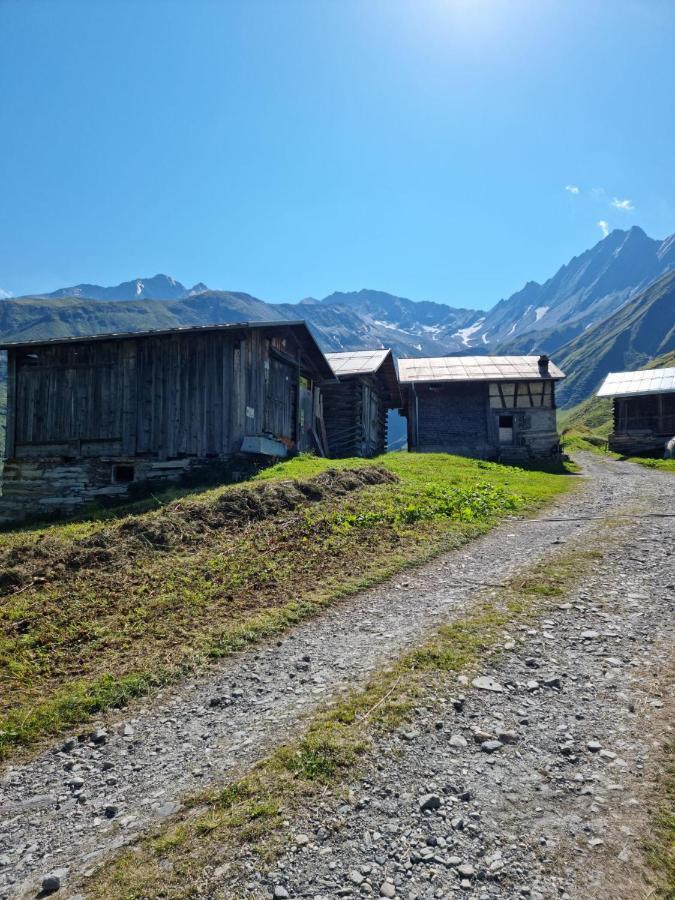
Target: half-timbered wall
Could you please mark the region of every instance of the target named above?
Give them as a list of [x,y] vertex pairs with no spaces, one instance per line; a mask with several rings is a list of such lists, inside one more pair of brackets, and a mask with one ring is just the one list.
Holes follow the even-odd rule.
[[409,448],[421,451],[438,451],[481,458],[523,459],[549,457],[559,452],[559,438],[557,432],[554,386],[552,381],[507,383],[466,382],[410,385],[406,387],[406,406]]

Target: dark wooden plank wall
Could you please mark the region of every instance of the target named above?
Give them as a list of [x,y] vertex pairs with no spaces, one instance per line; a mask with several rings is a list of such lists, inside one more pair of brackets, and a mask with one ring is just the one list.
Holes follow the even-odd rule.
[[387,433],[387,406],[384,395],[385,389],[376,376],[345,376],[339,383],[322,385],[324,411],[328,442],[329,455],[333,457],[372,456],[385,452]]
[[[207,333],[195,335],[169,335],[136,341],[135,377],[130,381],[136,385],[136,454],[157,456],[160,460],[193,456],[204,458],[230,452],[234,435],[230,419],[235,340],[232,335]],[[133,398],[133,386],[129,392]]]
[[11,353],[10,357],[16,366],[16,414],[15,437],[16,444],[43,444],[79,441],[120,441],[122,430],[121,405],[119,401],[121,382],[121,344],[111,344],[47,347],[35,352]]
[[489,404],[488,383],[457,383],[459,384],[416,385],[417,405],[413,395],[411,402],[414,417],[417,411],[417,426],[413,430],[414,448],[423,451],[442,451],[464,455],[488,456],[493,449],[488,433],[486,410]]
[[238,450],[244,436],[267,432],[291,442],[297,438],[297,402],[300,368],[299,347],[292,340],[257,329],[233,332],[153,336],[10,351],[9,453],[14,430],[18,452],[23,448],[30,455],[107,455],[167,459],[222,456]]
[[614,403],[614,431],[618,433],[631,431],[650,431],[657,435],[669,435],[675,432],[675,394],[668,393],[637,397],[615,398]]

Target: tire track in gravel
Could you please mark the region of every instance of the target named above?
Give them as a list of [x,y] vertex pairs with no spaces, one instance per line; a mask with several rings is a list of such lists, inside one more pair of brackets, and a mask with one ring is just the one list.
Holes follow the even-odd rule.
[[154,823],[178,810],[182,796],[229,778],[239,767],[250,765],[287,736],[307,714],[335,693],[359,684],[388,659],[398,655],[445,621],[458,617],[477,591],[477,584],[501,582],[545,555],[552,545],[597,529],[599,522],[576,517],[662,510],[674,488],[671,474],[589,456],[583,461],[589,480],[583,488],[551,504],[537,519],[511,520],[481,538],[426,565],[340,603],[271,644],[250,649],[156,697],[151,705],[106,718],[100,744],[86,741],[43,753],[29,763],[8,767],[0,784],[0,897],[32,896],[44,875],[57,869],[66,883],[77,873],[86,872]]

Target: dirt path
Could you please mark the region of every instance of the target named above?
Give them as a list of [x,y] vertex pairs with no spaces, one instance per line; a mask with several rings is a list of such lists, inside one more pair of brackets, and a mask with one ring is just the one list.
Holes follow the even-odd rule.
[[261,900],[275,896],[324,900],[336,897],[380,896],[408,900],[461,897],[471,900],[644,900],[656,897],[654,873],[644,852],[645,841],[653,839],[653,815],[665,798],[660,792],[665,745],[674,739],[675,519],[635,519],[598,536],[605,558],[538,622],[505,634],[504,652],[480,671],[502,689],[498,692],[480,689],[466,679],[451,677],[418,698],[414,719],[399,731],[379,736],[361,775],[287,824],[285,850],[266,871],[252,852],[239,855],[228,876],[207,879],[209,895]]
[[[227,778],[237,767],[251,763],[286,736],[302,717],[336,691],[355,685],[386,660],[402,652],[442,622],[458,616],[481,584],[500,582],[523,566],[540,558],[563,540],[597,534],[600,522],[576,517],[672,511],[673,476],[631,465],[590,458],[585,461],[590,479],[585,488],[551,506],[539,521],[513,520],[464,548],[382,586],[345,601],[318,618],[299,627],[275,645],[250,650],[155,700],[151,708],[136,710],[133,718],[108,719],[99,741],[67,742],[59,752],[46,752],[30,763],[6,770],[0,789],[0,897],[31,896],[44,875],[59,869],[66,884],[75,872],[86,871],[154,822],[178,809],[182,795]],[[634,519],[636,547],[651,551],[643,559],[657,558],[658,541],[672,540],[672,519]],[[616,589],[618,575],[605,577],[605,590]],[[672,555],[660,561],[669,564],[672,584]]]

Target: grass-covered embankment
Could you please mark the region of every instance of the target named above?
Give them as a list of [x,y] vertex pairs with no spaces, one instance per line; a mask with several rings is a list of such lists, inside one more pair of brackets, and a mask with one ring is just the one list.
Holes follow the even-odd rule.
[[81,722],[107,707],[120,705],[203,664],[300,621],[334,600],[486,531],[505,515],[536,508],[574,482],[566,475],[533,471],[441,455],[393,454],[370,463],[358,460],[328,461],[306,456],[268,469],[245,484],[181,496],[151,512],[0,534],[0,757]]

